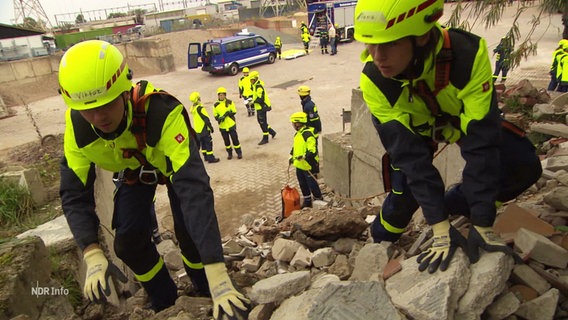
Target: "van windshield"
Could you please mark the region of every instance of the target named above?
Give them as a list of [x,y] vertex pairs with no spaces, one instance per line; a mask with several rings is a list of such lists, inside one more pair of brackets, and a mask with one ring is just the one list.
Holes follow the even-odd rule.
[[203,51],[206,56],[218,55],[221,54],[221,50],[219,45],[214,43],[206,43],[204,48]]

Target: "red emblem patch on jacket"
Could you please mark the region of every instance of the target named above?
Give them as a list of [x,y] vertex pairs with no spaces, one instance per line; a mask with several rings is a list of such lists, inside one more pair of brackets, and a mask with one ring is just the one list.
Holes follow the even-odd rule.
[[181,144],[185,139],[185,138],[180,132],[175,138],[176,141]]
[[487,92],[490,88],[490,86],[489,82],[486,82],[482,84],[482,86],[483,92]]

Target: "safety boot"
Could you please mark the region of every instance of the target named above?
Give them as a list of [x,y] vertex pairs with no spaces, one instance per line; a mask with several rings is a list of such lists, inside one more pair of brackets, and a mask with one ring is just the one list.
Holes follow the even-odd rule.
[[262,139],[258,144],[259,145],[263,145],[268,143],[269,142],[268,139],[268,135],[264,135]]
[[242,159],[242,151],[239,147],[238,149],[235,149],[236,153],[237,153],[237,157],[238,159]]
[[275,139],[276,133],[277,135],[276,131],[271,128],[267,129],[269,130],[269,133],[273,139],[274,137]]
[[228,157],[227,155],[227,160],[231,160],[233,158],[232,149],[227,149]]
[[216,163],[220,161],[220,159],[215,157],[214,155],[209,155],[208,163]]
[[312,200],[311,196],[304,196],[303,198],[303,202],[301,206],[301,209],[308,207],[312,208]]

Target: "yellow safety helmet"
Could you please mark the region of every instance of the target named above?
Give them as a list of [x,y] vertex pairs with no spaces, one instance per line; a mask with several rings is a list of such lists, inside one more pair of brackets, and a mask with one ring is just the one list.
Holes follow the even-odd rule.
[[310,91],[311,91],[310,87],[306,86],[307,85],[303,85],[299,87],[298,87],[297,91],[300,97],[301,96],[306,96],[310,95]]
[[227,92],[227,90],[223,87],[219,87],[217,90],[217,94],[222,94],[220,93],[226,94]]
[[252,71],[251,73],[250,71],[249,78],[254,79],[258,79],[259,77],[259,72],[257,71]]
[[196,103],[200,100],[200,94],[197,92],[192,92],[189,97],[189,100],[193,103],[195,104]]
[[85,110],[99,107],[111,102],[125,91],[130,91],[132,87],[131,76],[129,69],[120,51],[114,46],[107,42],[98,40],[89,40],[77,44],[68,49],[61,59],[59,67],[59,80],[60,92],[66,105],[75,110]]
[[418,0],[358,0],[355,10],[354,36],[357,41],[370,44],[378,44],[391,42],[409,36],[419,36],[423,35],[431,29],[443,14],[444,0],[432,0],[428,1]]
[[243,73],[248,73],[249,72],[249,68],[248,67],[244,67],[242,70]]
[[304,112],[294,112],[290,117],[290,122],[293,123],[307,123],[307,114]]

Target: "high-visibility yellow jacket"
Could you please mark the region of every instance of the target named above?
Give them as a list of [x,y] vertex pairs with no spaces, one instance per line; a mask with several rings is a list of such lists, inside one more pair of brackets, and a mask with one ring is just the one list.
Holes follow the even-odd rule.
[[[445,134],[446,138],[455,137],[459,133],[462,155],[467,163],[463,172],[463,184],[474,224],[484,226],[492,225],[495,215],[495,201],[500,170],[499,155],[499,145],[501,137],[501,121],[492,82],[492,70],[485,40],[473,34],[455,29],[449,29],[453,56],[451,64],[450,83],[437,94],[436,98],[443,112],[459,119],[459,128],[449,128]],[[423,99],[417,95],[414,85],[418,80],[425,80],[430,89],[434,90],[436,58],[429,54],[425,59],[423,66],[414,72],[417,76],[413,79],[403,78],[384,78],[374,64],[371,56],[368,56],[360,80],[360,86],[367,105],[374,118],[380,138],[392,161],[392,165],[406,174],[412,192],[423,211],[428,223],[433,224],[444,220],[444,185],[439,173],[432,163],[431,139],[435,118]],[[435,50],[436,54],[441,51],[443,44],[442,27],[437,24],[436,29],[439,35]]]
[[219,129],[228,131],[236,125],[235,116],[236,112],[236,108],[234,102],[228,98],[224,100],[219,100],[215,102],[213,111],[215,119],[219,122]]
[[240,97],[245,99],[250,97],[253,95],[252,90],[252,85],[249,76],[242,76],[239,80],[238,84],[239,88],[239,95]]
[[295,133],[293,147],[290,153],[292,157],[294,166],[299,169],[312,172],[314,174],[319,173],[319,158],[317,146],[317,139],[314,133],[314,129],[312,127],[304,126]]
[[209,116],[207,111],[201,103],[191,106],[190,111],[192,115],[193,119],[193,127],[196,133],[200,134],[204,132],[204,128],[208,132],[214,131],[210,121]]
[[[204,264],[223,261],[221,240],[214,208],[214,199],[208,176],[200,156],[197,144],[190,132],[189,116],[183,105],[171,95],[153,95],[146,102],[146,148],[141,152],[149,163],[169,179],[177,193],[185,219],[197,227],[188,230],[192,236]],[[116,132],[108,134],[99,131],[84,119],[79,112],[68,108],[65,114],[64,155],[61,164],[61,179],[60,192],[63,210],[75,239],[81,250],[91,244],[98,242],[98,232],[99,220],[95,211],[94,185],[95,179],[95,165],[110,172],[119,172],[125,169],[138,169],[141,165],[136,158],[124,158],[122,149],[137,149],[136,137],[130,130],[132,123],[132,101],[127,101],[126,119]],[[150,92],[154,89],[150,84],[145,92]]]
[[255,110],[263,110],[267,111],[272,108],[271,107],[271,103],[269,98],[265,89],[264,82],[261,80],[257,80],[253,85],[252,87],[253,91],[253,99]]

